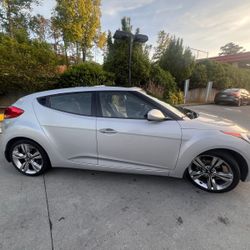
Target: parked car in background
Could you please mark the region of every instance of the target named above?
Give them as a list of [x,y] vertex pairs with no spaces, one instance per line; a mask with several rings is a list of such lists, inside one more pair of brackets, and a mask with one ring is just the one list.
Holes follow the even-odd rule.
[[248,168],[250,164],[250,136],[246,130],[226,120],[199,116],[190,110],[181,108],[181,111],[166,103],[148,95],[142,91],[134,88],[100,87],[85,87],[61,89],[37,93],[21,98],[13,106],[6,108],[3,126],[3,133],[0,141],[3,154],[23,175],[34,176],[41,174],[51,167],[65,167],[95,170],[159,175],[176,177],[180,178],[187,176],[192,183],[202,189],[211,192],[226,192],[236,187],[240,180],[245,181],[249,179]]
[[238,106],[250,104],[250,93],[245,89],[235,88],[231,88],[218,92],[220,93],[217,93],[214,100],[215,104],[234,104]]

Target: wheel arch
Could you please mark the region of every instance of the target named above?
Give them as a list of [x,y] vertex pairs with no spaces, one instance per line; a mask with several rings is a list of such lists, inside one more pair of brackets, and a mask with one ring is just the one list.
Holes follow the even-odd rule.
[[[235,159],[238,164],[240,169],[241,181],[245,181],[248,175],[249,169],[249,167],[246,160],[245,159],[241,154],[235,151],[230,149],[220,148],[215,148],[213,149],[207,150],[199,154],[199,155],[204,154],[216,152],[222,152],[230,154]],[[188,167],[187,167],[184,173],[184,176],[186,176]]]
[[6,145],[5,152],[4,152],[6,160],[9,162],[11,161],[10,153],[9,151],[12,145],[16,142],[20,140],[27,140],[37,144],[41,147],[46,154],[48,158],[50,165],[51,163],[50,158],[48,154],[42,145],[35,141],[35,140],[25,137],[15,137],[8,141],[8,143]]

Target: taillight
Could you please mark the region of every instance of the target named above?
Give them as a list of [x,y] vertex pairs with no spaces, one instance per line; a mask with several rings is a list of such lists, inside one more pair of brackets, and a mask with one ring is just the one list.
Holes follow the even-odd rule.
[[14,106],[9,106],[11,107],[6,108],[4,114],[4,119],[9,119],[18,117],[24,113],[24,110],[23,110],[19,108]]

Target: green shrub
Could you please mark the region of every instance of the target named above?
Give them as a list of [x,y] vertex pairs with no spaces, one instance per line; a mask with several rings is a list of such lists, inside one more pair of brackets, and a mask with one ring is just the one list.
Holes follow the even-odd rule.
[[207,86],[208,81],[213,81],[213,87],[219,89],[223,89],[233,87],[238,87],[245,88],[250,90],[250,70],[242,68],[237,68],[229,64],[216,62],[211,60],[205,60],[199,62],[196,64],[190,79],[190,88],[196,88],[203,87],[203,88]]
[[153,84],[159,85],[163,87],[164,87],[164,92],[167,91],[175,91],[176,89],[176,84],[175,80],[171,74],[167,71],[163,70],[159,65],[153,65],[151,66],[150,75],[150,82],[155,83]]
[[110,73],[103,70],[102,66],[96,63],[90,62],[86,62],[81,64],[72,66],[65,72],[60,76],[59,82],[59,86],[62,87],[68,87],[85,86],[106,85],[113,85],[113,81],[114,77],[113,74]]
[[56,69],[57,63],[57,57],[50,45],[44,42],[40,42],[35,40],[31,41],[22,41],[20,42],[14,39],[0,33],[0,94],[6,94],[12,92],[20,91],[24,92],[29,92],[41,90],[49,88],[50,83],[54,81],[53,79],[57,77]]
[[164,100],[168,103],[172,105],[183,104],[184,102],[184,97],[183,92],[179,91],[174,91],[176,92],[171,92],[165,93]]

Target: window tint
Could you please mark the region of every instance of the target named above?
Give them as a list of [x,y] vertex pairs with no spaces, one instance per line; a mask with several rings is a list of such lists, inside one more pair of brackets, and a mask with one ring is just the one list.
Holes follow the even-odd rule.
[[134,119],[145,119],[148,112],[152,109],[154,109],[153,105],[150,104],[139,97],[131,93],[127,92],[100,92],[100,99],[101,109],[103,117],[121,118]]
[[87,92],[85,93],[74,93],[58,95],[50,96],[49,99],[49,106],[54,109],[66,112],[82,115],[90,116],[91,114],[92,93]]

